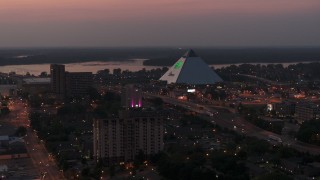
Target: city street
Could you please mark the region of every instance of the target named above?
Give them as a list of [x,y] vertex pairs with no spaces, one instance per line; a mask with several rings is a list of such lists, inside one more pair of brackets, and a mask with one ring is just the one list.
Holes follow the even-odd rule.
[[[213,123],[215,123],[222,127],[234,130],[247,136],[257,137],[258,139],[269,140],[270,135],[282,138],[283,144],[290,146],[295,149],[302,152],[307,152],[316,155],[320,154],[320,147],[314,145],[303,143],[287,136],[279,135],[269,131],[264,130],[248,122],[242,118],[235,114],[231,114],[230,112],[222,112],[216,113],[217,109],[205,105],[201,105],[187,101],[183,101],[172,98],[166,96],[162,96],[150,94],[146,94],[147,97],[158,97],[162,98],[164,102],[183,107],[188,109],[203,115],[200,116]],[[214,114],[211,116],[207,115],[209,114]]]
[[53,180],[60,179],[64,179],[62,174],[59,170],[55,163],[50,156],[45,147],[43,142],[37,137],[36,132],[32,131],[28,117],[29,110],[26,104],[18,100],[10,104],[11,115],[10,116],[10,121],[15,127],[23,126],[27,128],[27,134],[24,138],[29,155],[33,162],[35,167],[39,170],[39,176],[43,179]]

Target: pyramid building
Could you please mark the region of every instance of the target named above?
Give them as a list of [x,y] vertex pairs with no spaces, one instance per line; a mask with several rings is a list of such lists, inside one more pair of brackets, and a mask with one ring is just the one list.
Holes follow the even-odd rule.
[[168,84],[175,83],[184,84],[199,85],[203,85],[214,84],[218,82],[222,82],[223,80],[218,76],[214,70],[207,65],[193,50],[189,50],[159,79],[165,82],[166,80]]

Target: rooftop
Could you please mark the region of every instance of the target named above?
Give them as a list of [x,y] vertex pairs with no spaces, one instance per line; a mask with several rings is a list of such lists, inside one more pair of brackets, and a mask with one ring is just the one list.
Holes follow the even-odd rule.
[[198,55],[191,49],[182,56],[186,58],[189,57],[198,57]]
[[24,78],[23,81],[25,84],[49,84],[51,80],[50,78]]
[[0,136],[0,141],[9,141],[9,136],[5,135],[6,136]]
[[183,84],[202,85],[214,84],[218,82],[221,82],[222,80],[216,73],[213,69],[208,66],[205,61],[196,54],[193,50],[189,50],[159,79],[166,82],[167,80],[167,84],[175,83],[179,84]]

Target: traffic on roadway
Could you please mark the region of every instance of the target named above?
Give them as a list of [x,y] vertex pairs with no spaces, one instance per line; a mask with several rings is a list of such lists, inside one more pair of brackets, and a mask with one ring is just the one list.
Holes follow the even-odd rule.
[[[162,98],[164,102],[178,106],[180,106],[192,111],[196,112],[203,118],[224,128],[227,128],[243,134],[247,136],[250,136],[265,140],[275,145],[280,143],[291,147],[301,152],[307,152],[316,155],[320,154],[320,150],[319,146],[303,143],[295,139],[280,135],[274,133],[269,131],[264,130],[252,124],[245,120],[235,113],[225,112],[220,112],[215,108],[213,108],[207,105],[199,104],[188,101],[184,101],[176,99],[166,96],[156,95],[148,93],[144,93],[146,97],[157,97]],[[269,138],[274,137],[276,138]]]
[[26,103],[20,100],[13,100],[10,104],[9,108],[14,116],[9,117],[11,118],[10,122],[16,127],[23,126],[27,128],[27,133],[24,138],[29,155],[32,160],[34,165],[39,171],[39,175],[42,179],[55,180],[60,179],[64,179],[63,174],[56,165],[52,157],[47,151],[42,140],[39,139],[35,131],[30,127],[29,114],[29,108]]

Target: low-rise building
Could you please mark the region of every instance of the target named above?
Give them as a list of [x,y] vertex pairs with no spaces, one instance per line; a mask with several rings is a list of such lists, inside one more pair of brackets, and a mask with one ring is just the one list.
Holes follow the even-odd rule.
[[303,123],[304,121],[308,121],[314,119],[319,119],[320,117],[320,112],[319,105],[318,105],[311,103],[303,102],[299,102],[301,103],[297,103],[295,110],[295,120],[299,123]]
[[29,157],[25,144],[24,140],[20,138],[11,137],[7,136],[0,136],[0,160],[12,159],[25,158]]
[[284,101],[280,103],[278,103],[268,104],[267,106],[269,111],[274,111],[276,117],[282,118],[289,117],[293,117],[295,113],[295,109],[296,103],[291,101]]
[[15,96],[17,93],[17,85],[11,84],[1,84],[0,87],[0,95],[5,96]]
[[22,81],[22,87],[21,87],[23,92],[26,92],[30,94],[35,95],[41,93],[50,92],[51,90],[51,79],[49,78],[37,78],[33,77],[35,78],[24,78]]

